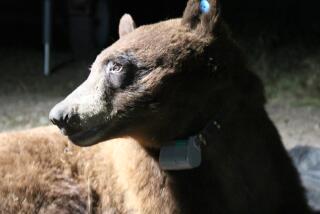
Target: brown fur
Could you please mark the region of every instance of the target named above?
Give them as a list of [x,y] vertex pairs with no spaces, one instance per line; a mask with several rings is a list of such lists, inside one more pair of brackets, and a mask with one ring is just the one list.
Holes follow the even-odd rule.
[[0,134],[0,155],[0,173],[1,177],[0,188],[0,213],[7,214],[25,213],[29,214],[40,213],[48,214],[63,213],[174,213],[177,209],[175,201],[169,188],[165,173],[160,170],[157,163],[132,139],[118,139],[84,149],[74,146],[53,127],[44,127],[21,132]]
[[[41,128],[25,132],[0,135],[0,172],[3,178],[0,184],[1,201],[0,206],[4,213],[152,213],[266,213],[310,213],[298,175],[281,142],[279,135],[264,109],[265,101],[263,87],[260,80],[249,71],[240,51],[232,39],[226,26],[220,16],[216,0],[210,0],[211,10],[206,14],[200,13],[198,0],[190,0],[182,19],[176,19],[140,27],[123,35],[119,40],[100,54],[94,63],[88,80],[74,92],[53,109],[50,117],[76,144],[84,146],[96,145],[83,149],[73,146],[53,128]],[[204,135],[207,143],[202,152],[203,160],[201,166],[193,170],[175,171],[162,171],[158,165],[159,148],[170,141],[200,133],[207,126]],[[115,82],[106,66],[111,61],[121,61],[126,74],[132,72],[134,78],[126,83],[121,79]],[[94,132],[96,138],[84,139],[87,135],[77,140],[71,136],[75,133],[86,133],[87,130]],[[219,121],[221,128],[211,125],[212,121]],[[123,54],[131,63],[123,63]]]

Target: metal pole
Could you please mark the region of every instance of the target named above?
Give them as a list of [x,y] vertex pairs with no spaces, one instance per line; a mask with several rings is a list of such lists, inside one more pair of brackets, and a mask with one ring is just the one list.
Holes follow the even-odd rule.
[[51,0],[44,0],[44,4],[43,19],[43,31],[44,49],[44,75],[47,76],[50,74],[50,51],[51,33]]

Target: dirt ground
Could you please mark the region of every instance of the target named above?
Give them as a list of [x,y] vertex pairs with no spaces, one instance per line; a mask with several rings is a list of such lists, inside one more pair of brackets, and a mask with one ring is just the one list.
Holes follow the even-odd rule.
[[80,62],[71,61],[69,54],[54,54],[52,63],[53,73],[48,77],[43,76],[42,63],[42,55],[40,50],[22,50],[14,49],[0,49],[0,132],[25,129],[49,124],[48,115],[49,110],[60,100],[80,84],[85,79],[89,72],[90,63],[82,61]]
[[274,99],[276,100],[271,100],[267,106],[267,109],[271,118],[275,123],[279,131],[285,145],[289,149],[297,145],[304,145],[315,146],[320,147],[320,108],[317,106],[296,106],[292,104],[287,99],[280,100]]

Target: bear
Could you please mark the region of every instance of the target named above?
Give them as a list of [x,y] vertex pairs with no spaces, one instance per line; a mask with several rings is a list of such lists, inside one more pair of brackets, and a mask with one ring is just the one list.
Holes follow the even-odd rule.
[[[265,97],[262,82],[248,67],[245,59],[222,17],[219,0],[189,0],[182,17],[136,28],[132,17],[126,13],[120,21],[119,29],[120,39],[97,56],[87,80],[50,111],[49,119],[60,129],[61,135],[56,127],[44,127],[27,131],[0,135],[0,172],[2,176],[0,187],[0,209],[2,213],[196,213],[267,213],[311,213],[297,172],[282,143],[277,130],[265,110]],[[165,168],[160,159],[166,151],[169,159],[172,168]],[[202,161],[195,164],[189,162],[195,156]],[[188,148],[193,148],[191,157]]]

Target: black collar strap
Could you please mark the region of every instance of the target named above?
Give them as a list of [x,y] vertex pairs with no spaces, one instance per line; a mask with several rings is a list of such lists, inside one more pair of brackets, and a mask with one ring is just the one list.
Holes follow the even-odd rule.
[[214,120],[210,122],[209,123],[197,136],[196,134],[196,137],[199,143],[203,146],[207,146],[207,141],[206,136],[205,138],[206,133],[210,131],[209,129],[215,128],[216,130],[220,130],[222,128],[220,123],[216,120]]

